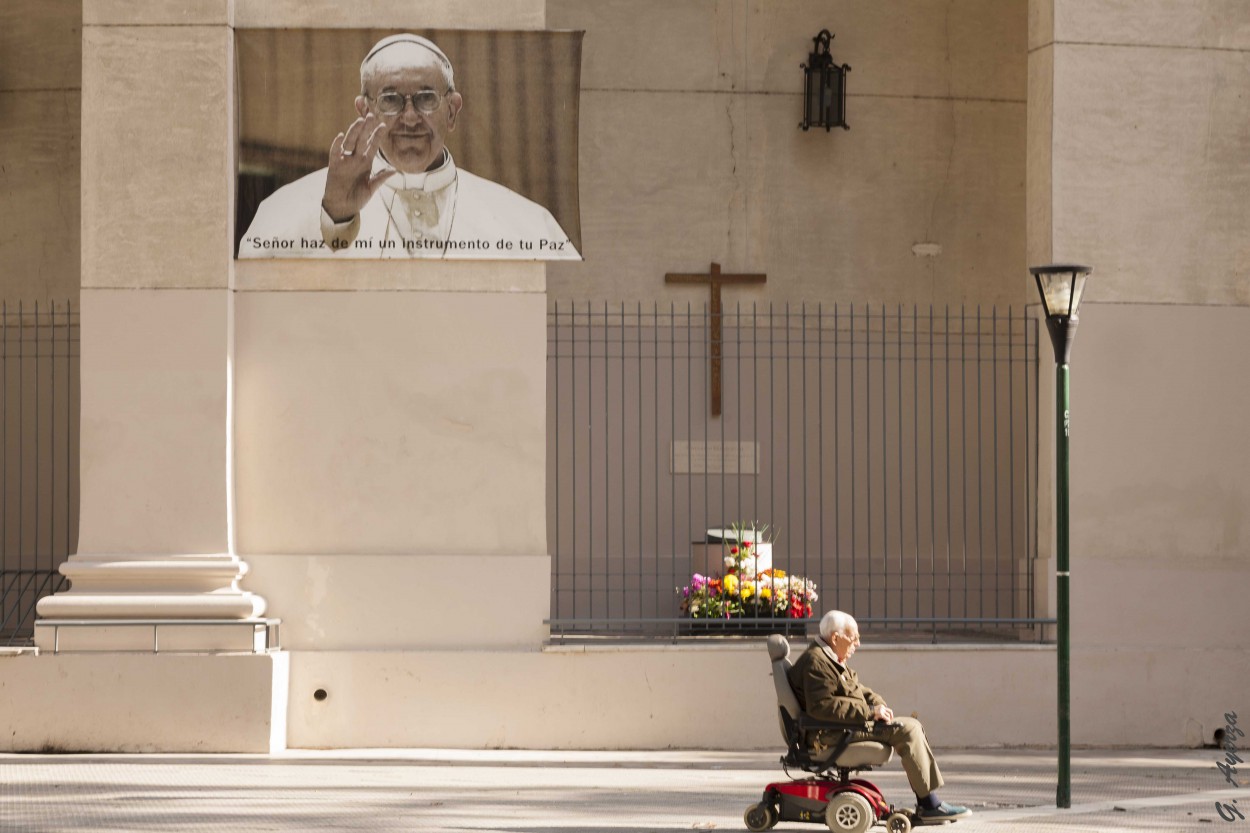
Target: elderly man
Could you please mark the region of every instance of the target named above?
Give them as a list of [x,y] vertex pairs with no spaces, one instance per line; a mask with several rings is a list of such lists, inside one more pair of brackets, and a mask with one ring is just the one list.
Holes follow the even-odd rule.
[[896,717],[883,698],[859,682],[857,674],[846,664],[860,643],[858,626],[854,618],[842,611],[829,611],[820,620],[820,635],[789,670],[789,681],[804,712],[817,719],[857,723],[875,721],[872,731],[856,738],[878,740],[891,746],[900,757],[910,785],[917,798],[917,814],[923,824],[935,824],[961,819],[970,815],[969,809],[941,801],[935,792],[944,782],[920,722],[912,717]]
[[381,39],[368,53],[360,67],[361,93],[354,102],[358,118],[331,142],[328,166],[285,186],[262,202],[240,246],[240,258],[287,257],[419,257],[493,259],[581,259],[578,253],[550,211],[503,186],[458,168],[444,143],[454,129],[464,101],[455,88],[453,67],[445,54],[430,40],[409,33]]

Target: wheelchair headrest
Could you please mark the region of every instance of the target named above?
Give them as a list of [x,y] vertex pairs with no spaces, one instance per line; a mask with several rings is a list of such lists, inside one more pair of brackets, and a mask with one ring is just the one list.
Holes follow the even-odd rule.
[[770,660],[774,662],[781,661],[787,658],[790,652],[790,645],[788,640],[784,636],[777,634],[773,634],[768,637],[767,644]]

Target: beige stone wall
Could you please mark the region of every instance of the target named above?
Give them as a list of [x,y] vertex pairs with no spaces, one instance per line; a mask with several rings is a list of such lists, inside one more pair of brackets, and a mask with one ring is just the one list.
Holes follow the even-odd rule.
[[0,259],[3,264],[0,297],[9,302],[77,301],[79,282],[79,204],[81,73],[81,0],[11,0],[0,5]]
[[551,564],[548,556],[511,553],[472,555],[447,549],[431,554],[311,554],[246,555],[252,570],[245,581],[248,588],[266,598],[273,610],[281,611],[282,647],[295,653],[334,651],[456,651],[467,657],[480,650],[534,652],[546,640]]
[[[732,645],[619,645],[601,649],[577,647],[531,651],[305,651],[292,654],[288,745],[294,748],[393,747],[624,749],[684,748],[707,749],[780,749],[775,698],[765,647],[757,641]],[[858,673],[901,714],[918,714],[936,748],[1053,743],[1055,688],[1044,683],[1054,666],[1054,649],[1037,646],[922,648],[866,646],[855,656]],[[439,720],[415,720],[416,703],[424,714],[439,715]],[[318,702],[312,694],[322,688],[329,696]]]
[[[542,293],[405,292],[248,292],[236,299],[235,443],[238,546],[242,553],[545,554],[545,311]],[[386,565],[377,563],[379,581],[385,581]]]
[[6,752],[159,752],[166,751],[273,754],[286,749],[288,688],[290,656],[279,652],[268,654],[239,653],[230,655],[121,653],[0,656],[0,748]]
[[[718,0],[698,3],[550,0],[546,16],[550,27],[586,29],[580,148],[584,263],[549,266],[549,292],[555,298],[705,303],[707,292],[663,286],[664,272],[705,270],[715,260],[729,271],[769,273],[767,286],[728,292],[729,301],[761,299],[819,302],[1022,304],[1030,300],[1018,276],[1025,270],[1025,124],[1027,3],[1022,0],[973,0],[947,3]],[[814,36],[824,26],[835,33],[834,60],[852,65],[848,85],[848,131],[800,131],[802,70]],[[917,254],[917,244],[932,244],[937,255]]]
[[[1045,223],[1043,210],[1053,208],[1048,253],[1045,232],[1030,233],[1030,260],[1051,254],[1056,262],[1089,262],[1098,270],[1088,296],[1092,300],[1200,304],[1250,304],[1250,201],[1250,109],[1250,9],[1235,0],[1208,0],[1182,4],[1153,0],[1133,4],[1118,0],[1034,0],[1030,41],[1030,78],[1040,95],[1030,98],[1030,215]],[[1047,172],[1041,159],[1052,160]]]
[[[1074,740],[1093,743],[1121,743],[1128,737],[1145,741],[1149,726],[1175,738],[1187,721],[1203,724],[1207,741],[1218,714],[1234,708],[1244,693],[1246,645],[1238,614],[1250,579],[1250,482],[1244,462],[1250,458],[1250,394],[1243,382],[1250,374],[1250,308],[1210,306],[1094,304],[1083,310],[1072,366],[1071,582],[1072,586]],[[1115,702],[1113,714],[1096,705]]]
[[[1113,0],[1035,0],[1030,4],[1029,111],[1029,261],[1079,262],[1093,265],[1072,362],[1072,427],[1071,529],[1074,740],[1116,744],[1160,728],[1164,736],[1208,739],[1215,710],[1232,708],[1247,660],[1230,615],[1250,574],[1245,508],[1250,495],[1244,427],[1249,411],[1244,389],[1250,294],[1250,208],[1250,122],[1244,102],[1250,93],[1250,8],[1242,3],[1205,0],[1186,4]],[[1054,392],[1050,349],[1042,347],[1040,460],[1054,461]],[[1053,554],[1054,470],[1048,462],[1039,469],[1039,551]]]

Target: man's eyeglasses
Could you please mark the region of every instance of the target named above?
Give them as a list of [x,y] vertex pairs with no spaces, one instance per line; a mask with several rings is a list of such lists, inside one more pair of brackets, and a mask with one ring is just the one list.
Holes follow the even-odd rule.
[[421,90],[409,96],[396,92],[385,92],[375,98],[366,96],[377,105],[377,109],[381,114],[389,116],[397,115],[403,112],[409,99],[417,111],[424,114],[430,114],[437,110],[446,94],[431,90]]

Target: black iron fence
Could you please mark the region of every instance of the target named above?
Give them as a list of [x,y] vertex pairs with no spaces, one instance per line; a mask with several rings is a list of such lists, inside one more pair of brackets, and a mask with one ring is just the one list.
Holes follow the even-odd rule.
[[3,498],[0,507],[0,645],[23,644],[30,641],[37,599],[65,588],[68,583],[56,569],[76,549],[78,514],[79,315],[71,304],[4,304],[0,305],[0,477],[3,483]]
[[[854,613],[865,631],[887,630],[897,637],[1040,638],[1036,553],[1037,321],[1018,310],[795,305],[736,307],[722,313],[719,351],[710,342],[714,323],[706,309],[556,302],[548,311],[548,527],[553,566],[550,627],[554,639],[591,635],[664,637],[696,633],[739,633],[783,624],[757,618],[760,607],[737,605],[731,618],[692,619],[682,605],[695,572],[714,579],[724,572],[721,547],[703,547],[708,531],[740,521],[767,523],[773,532],[772,567],[817,583],[814,617],[833,607]],[[722,415],[712,404],[718,376]],[[800,632],[811,619],[787,622]]]

